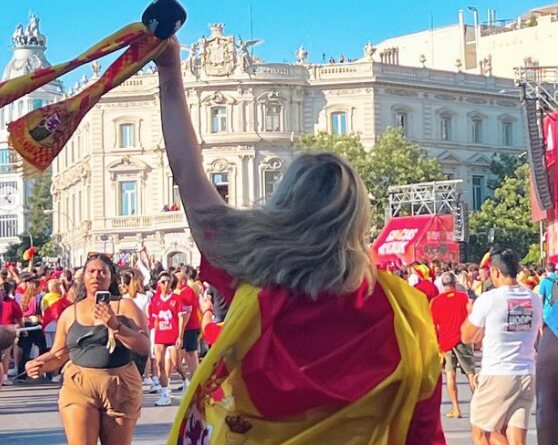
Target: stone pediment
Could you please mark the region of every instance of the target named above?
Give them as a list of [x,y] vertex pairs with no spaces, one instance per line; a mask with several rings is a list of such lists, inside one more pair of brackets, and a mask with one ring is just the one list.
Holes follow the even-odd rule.
[[491,165],[491,161],[485,155],[477,153],[469,158],[468,162],[476,164],[484,165],[489,166]]
[[236,100],[232,97],[224,94],[220,91],[215,91],[210,95],[206,97],[202,100],[202,104],[211,106],[226,105],[232,105],[236,103]]
[[133,159],[129,156],[125,156],[111,163],[107,166],[107,170],[110,174],[112,180],[114,180],[118,175],[123,174],[139,173],[145,177],[146,173],[150,171],[151,167],[143,161],[137,159]]
[[462,161],[455,153],[451,153],[448,151],[444,151],[444,152],[437,156],[437,159],[442,162],[451,163],[461,163]]

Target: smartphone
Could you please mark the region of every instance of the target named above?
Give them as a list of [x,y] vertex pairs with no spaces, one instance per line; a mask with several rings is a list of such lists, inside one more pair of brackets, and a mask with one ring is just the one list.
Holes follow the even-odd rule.
[[97,291],[95,295],[96,299],[96,304],[103,303],[107,304],[111,301],[112,297],[111,293],[107,291]]

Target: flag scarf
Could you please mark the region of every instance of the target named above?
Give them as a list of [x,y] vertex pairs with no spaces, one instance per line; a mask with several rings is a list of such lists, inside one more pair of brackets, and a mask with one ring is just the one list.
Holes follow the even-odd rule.
[[[182,401],[167,443],[171,445],[224,445],[241,444],[245,445],[268,444],[303,445],[319,444],[384,445],[404,445],[417,403],[430,397],[437,386],[440,374],[440,359],[435,332],[426,299],[399,279],[384,272],[379,272],[378,283],[385,293],[394,315],[393,326],[400,357],[395,369],[367,393],[352,403],[314,408],[303,412],[272,419],[263,415],[251,400],[242,371],[243,360],[262,334],[262,320],[258,295],[261,289],[244,283],[237,289],[221,334],[197,370]],[[290,361],[288,351],[283,350],[284,360]],[[346,369],[350,373],[358,370]],[[266,388],[260,390],[265,394]]]
[[73,304],[72,302],[68,300],[64,295],[57,300],[46,308],[43,314],[42,321],[41,325],[43,330],[52,322],[58,320],[64,310]]
[[99,79],[76,95],[65,100],[48,105],[31,112],[8,125],[9,137],[9,145],[19,153],[30,166],[41,171],[47,168],[65,145],[85,115],[99,100],[102,96],[136,73],[146,64],[159,54],[165,48],[166,42],[159,39],[147,29],[143,23],[139,22],[127,26],[98,43],[76,58],[68,62],[38,70],[23,76],[0,83],[0,107],[5,105],[50,82],[76,68],[127,46],[128,48],[107,70]]

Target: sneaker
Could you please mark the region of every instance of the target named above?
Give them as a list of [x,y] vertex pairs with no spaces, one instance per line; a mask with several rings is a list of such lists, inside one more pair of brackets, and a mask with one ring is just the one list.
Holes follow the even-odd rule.
[[159,399],[155,402],[155,406],[167,406],[171,405],[171,399],[170,395],[166,392],[162,392]]
[[50,381],[52,382],[50,383],[60,383],[61,379],[61,376],[59,375],[55,375],[57,376],[53,376]]
[[12,386],[14,384],[13,381],[6,379],[2,382],[2,386]]
[[17,370],[16,368],[12,368],[8,370],[7,375],[7,376],[12,377],[16,376],[17,374]]
[[189,384],[189,380],[185,380],[185,381],[173,391],[179,395],[184,395],[190,383]]
[[154,394],[160,392],[162,388],[160,384],[156,383],[153,383],[150,388],[149,391],[150,394]]
[[146,385],[152,385],[154,384],[153,380],[149,377],[145,377],[143,380],[143,384]]

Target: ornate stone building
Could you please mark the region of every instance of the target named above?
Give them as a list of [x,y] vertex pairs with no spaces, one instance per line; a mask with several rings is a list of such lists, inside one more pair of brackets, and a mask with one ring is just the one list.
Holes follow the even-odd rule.
[[[55,81],[23,97],[9,105],[0,109],[0,253],[4,251],[10,243],[19,242],[18,235],[26,231],[26,210],[27,200],[32,188],[32,181],[23,179],[22,175],[18,173],[21,159],[17,154],[8,148],[8,134],[6,130],[7,123],[20,117],[35,109],[58,100],[62,95],[62,86],[60,82]],[[12,58],[4,70],[1,80],[6,80],[21,76],[38,69],[50,66],[45,54],[47,40],[45,36],[39,32],[39,18],[31,14],[28,26],[18,25],[12,38],[13,52]]]
[[[190,53],[183,63],[184,82],[191,115],[204,155],[204,163],[209,178],[231,205],[242,207],[264,201],[271,193],[297,148],[299,138],[304,134],[326,131],[338,134],[357,133],[368,148],[390,126],[402,126],[407,137],[425,147],[430,155],[439,159],[449,177],[464,180],[463,195],[473,208],[479,207],[488,192],[486,187],[491,159],[495,153],[519,153],[525,149],[518,101],[514,95],[501,95],[500,90],[513,88],[511,80],[397,65],[395,59],[381,59],[371,44],[364,46],[362,58],[351,63],[315,65],[308,63],[308,52],[301,46],[296,53],[294,63],[266,63],[251,55],[251,48],[257,41],[242,42],[224,34],[223,25],[211,25],[211,36],[184,47]],[[54,233],[64,250],[66,259],[75,264],[83,263],[89,251],[106,251],[124,255],[135,251],[143,244],[154,258],[168,264],[183,262],[198,263],[199,255],[192,240],[167,161],[160,125],[158,77],[151,66],[105,96],[87,116],[53,165]],[[69,94],[97,79],[102,68],[95,63],[91,79],[84,78]]]

